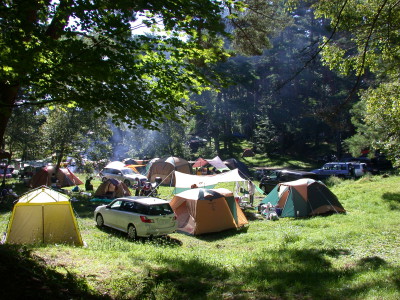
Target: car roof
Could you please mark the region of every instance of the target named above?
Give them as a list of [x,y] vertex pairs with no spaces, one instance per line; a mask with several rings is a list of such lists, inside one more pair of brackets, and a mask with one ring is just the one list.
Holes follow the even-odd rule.
[[313,173],[308,171],[294,170],[283,169],[281,170],[276,170],[278,171],[286,173],[301,174],[315,174]]
[[168,201],[161,199],[153,197],[139,196],[130,196],[126,197],[123,197],[115,199],[118,200],[122,200],[136,202],[146,205],[159,204],[160,204],[168,203]]
[[131,170],[131,168],[127,167],[106,167],[103,169],[114,169],[118,170],[129,169]]

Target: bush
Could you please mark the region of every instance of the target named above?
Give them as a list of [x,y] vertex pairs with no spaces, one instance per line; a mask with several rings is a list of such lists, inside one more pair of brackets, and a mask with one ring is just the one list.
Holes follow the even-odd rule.
[[94,162],[90,161],[87,161],[82,167],[82,168],[84,172],[85,173],[90,174],[94,173],[95,168],[94,166]]
[[343,178],[340,178],[336,176],[331,176],[326,180],[324,181],[326,182],[324,182],[326,186],[330,187],[341,184],[344,180]]

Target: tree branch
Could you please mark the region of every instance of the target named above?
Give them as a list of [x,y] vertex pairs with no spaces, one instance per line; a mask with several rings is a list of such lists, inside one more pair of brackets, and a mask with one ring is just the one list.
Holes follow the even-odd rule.
[[301,72],[305,70],[312,61],[314,61],[324,48],[333,38],[338,28],[339,24],[341,20],[342,14],[349,0],[345,0],[339,12],[336,23],[335,24],[332,32],[328,39],[321,45],[317,51],[313,54],[309,60],[305,62],[303,66],[292,76],[279,85],[278,86],[275,90],[275,92],[277,92],[299,75]]
[[71,5],[73,3],[69,0],[61,0],[56,12],[52,20],[45,33],[48,36],[55,40],[59,39],[61,36],[70,16],[68,9]]
[[358,88],[361,81],[362,75],[364,73],[365,69],[366,56],[368,51],[369,44],[376,24],[383,9],[386,5],[387,4],[387,0],[385,0],[379,8],[376,14],[370,27],[370,29],[363,49],[362,56],[361,66],[358,69],[356,82],[353,87],[346,99],[335,109],[334,114],[338,114],[341,109],[348,104],[348,103],[355,92]]

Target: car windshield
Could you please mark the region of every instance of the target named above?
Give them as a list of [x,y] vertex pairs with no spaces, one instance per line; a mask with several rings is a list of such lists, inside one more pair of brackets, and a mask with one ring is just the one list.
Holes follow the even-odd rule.
[[281,175],[281,172],[277,171],[272,171],[269,173],[269,177],[272,179],[275,179]]
[[122,169],[121,171],[123,175],[132,175],[136,174],[133,170],[128,168],[129,169]]

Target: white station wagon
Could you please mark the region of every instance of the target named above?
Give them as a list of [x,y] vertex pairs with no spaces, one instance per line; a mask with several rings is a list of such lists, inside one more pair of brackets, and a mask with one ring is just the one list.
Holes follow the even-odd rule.
[[94,217],[98,227],[107,226],[127,233],[129,238],[134,239],[137,237],[147,237],[167,235],[176,231],[177,225],[176,215],[167,201],[152,197],[129,196],[129,197],[118,198],[107,205],[98,206],[94,212]]

